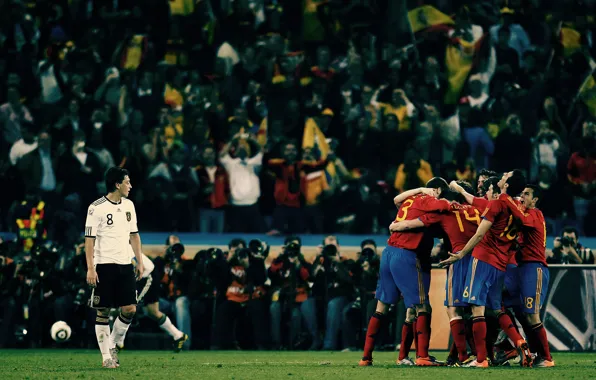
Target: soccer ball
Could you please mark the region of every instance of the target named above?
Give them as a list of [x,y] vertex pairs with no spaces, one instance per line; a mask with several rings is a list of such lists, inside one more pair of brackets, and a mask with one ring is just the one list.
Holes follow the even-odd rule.
[[51,328],[51,336],[53,340],[59,343],[65,342],[69,340],[71,336],[71,331],[72,333],[70,326],[66,322],[62,321],[56,321]]

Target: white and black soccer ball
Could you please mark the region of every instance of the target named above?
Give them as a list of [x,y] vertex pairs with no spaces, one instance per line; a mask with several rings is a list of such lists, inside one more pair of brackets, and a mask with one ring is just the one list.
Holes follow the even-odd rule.
[[62,321],[57,321],[52,325],[51,330],[51,336],[53,340],[59,343],[65,342],[69,340],[71,336],[71,331],[72,333],[70,326],[66,322]]

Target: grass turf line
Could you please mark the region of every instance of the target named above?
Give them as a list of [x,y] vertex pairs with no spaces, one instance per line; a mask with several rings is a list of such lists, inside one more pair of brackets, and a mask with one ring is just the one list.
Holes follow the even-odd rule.
[[[233,351],[220,352],[204,351],[184,352],[177,354],[165,351],[125,351],[120,354],[121,368],[110,370],[101,368],[101,356],[98,350],[75,350],[57,349],[53,350],[0,350],[0,379],[129,379],[133,378],[170,380],[175,379],[290,379],[315,378],[327,380],[332,379],[377,379],[381,378],[426,379],[436,380],[445,378],[470,379],[504,379],[515,378],[543,380],[553,378],[596,379],[596,353],[555,353],[556,368],[523,369],[519,367],[502,367],[485,369],[396,367],[394,363],[397,354],[390,352],[375,353],[375,367],[357,367],[360,353],[320,352],[267,352]],[[440,359],[446,357],[446,352],[435,352],[435,356]]]

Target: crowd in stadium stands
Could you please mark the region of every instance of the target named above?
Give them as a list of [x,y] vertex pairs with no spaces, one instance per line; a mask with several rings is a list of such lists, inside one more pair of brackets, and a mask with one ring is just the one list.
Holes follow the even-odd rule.
[[[5,185],[0,202],[0,231],[31,230],[14,222],[36,219],[35,225],[82,225],[85,206],[105,193],[101,174],[114,163],[130,170],[141,230],[222,232],[319,233],[323,232],[384,233],[393,216],[392,197],[398,192],[418,186],[433,176],[473,181],[481,168],[499,171],[521,168],[546,191],[542,206],[551,236],[559,233],[564,225],[576,225],[581,235],[595,235],[593,198],[596,191],[594,63],[594,1],[431,1],[347,0],[323,1],[245,0],[227,1],[157,0],[135,1],[130,0],[26,1],[13,0],[2,2],[0,40],[0,179]],[[63,228],[54,228],[49,237],[55,240]]]

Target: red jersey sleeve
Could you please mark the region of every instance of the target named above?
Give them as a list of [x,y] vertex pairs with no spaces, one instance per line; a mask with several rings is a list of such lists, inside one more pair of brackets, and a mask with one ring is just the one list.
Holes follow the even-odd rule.
[[450,202],[444,199],[438,199],[431,196],[426,196],[419,198],[416,207],[422,211],[428,212],[437,211],[446,211],[450,209]]
[[501,213],[502,209],[502,202],[499,200],[494,200],[489,202],[487,207],[483,214],[482,213],[482,218],[494,223],[495,219],[495,217],[499,215]]
[[538,227],[542,228],[542,226],[537,226],[535,218],[533,213],[526,213],[522,210],[522,206],[515,201],[512,197],[506,194],[500,194],[499,198],[507,207],[516,219],[517,219],[526,227],[538,228]]
[[427,213],[418,218],[420,219],[419,220],[423,222],[424,226],[427,227],[433,224],[440,223],[442,219],[443,215],[443,214],[432,212],[434,213]]
[[487,208],[489,201],[485,198],[478,197],[474,197],[472,205],[473,206],[482,211],[483,211]]

